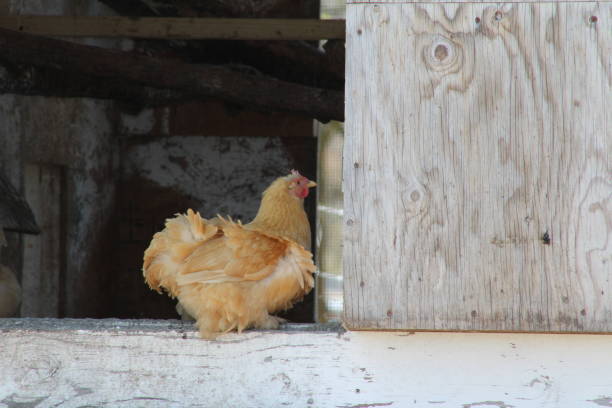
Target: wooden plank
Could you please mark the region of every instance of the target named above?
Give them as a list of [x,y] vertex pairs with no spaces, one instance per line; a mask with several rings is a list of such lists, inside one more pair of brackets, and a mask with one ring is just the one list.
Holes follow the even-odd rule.
[[5,229],[13,231],[29,233],[40,233],[39,229],[31,209],[26,201],[10,182],[2,172],[0,172],[0,229]]
[[612,354],[612,336],[449,333],[343,332],[333,327],[293,325],[279,332],[250,332],[224,335],[216,341],[201,340],[190,326],[174,321],[67,320],[42,319],[44,323],[21,319],[0,320],[0,403],[8,406],[69,407],[234,407],[319,407],[323,408],[392,407],[488,407],[555,408],[560,406],[575,407],[609,406],[612,401],[612,371],[608,368]]
[[344,160],[345,226],[344,244],[345,322],[350,328],[416,328],[420,329],[612,332],[612,124],[610,117],[612,90],[612,3],[590,3],[496,4],[432,5],[349,5],[347,11],[347,115]]
[[60,166],[49,165],[27,164],[24,171],[25,183],[25,196],[32,205],[33,210],[40,223],[42,233],[37,236],[24,236],[24,249],[22,279],[22,286],[23,298],[21,306],[21,316],[30,317],[55,317],[59,315],[60,300],[61,270],[64,265],[62,249],[62,199],[63,174]]
[[0,27],[18,31],[41,35],[81,37],[120,37],[166,39],[212,39],[235,40],[303,40],[342,39],[345,35],[345,27],[344,20],[292,19],[257,19],[219,18],[127,17],[103,16],[1,16]]
[[[506,3],[575,3],[573,4],[582,3],[596,3],[591,0],[501,0],[497,1],[491,0],[346,0],[346,4],[407,4],[411,3],[426,4],[440,4],[463,3],[472,3],[479,4],[477,3],[496,5],[502,5]],[[597,3],[602,3],[611,2],[612,0],[598,0]]]

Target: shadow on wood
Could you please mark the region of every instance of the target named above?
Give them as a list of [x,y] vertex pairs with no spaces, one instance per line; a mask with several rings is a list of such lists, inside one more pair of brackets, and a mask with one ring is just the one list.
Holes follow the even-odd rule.
[[7,230],[26,233],[39,234],[40,230],[37,224],[31,209],[25,200],[2,173],[0,173],[0,198],[0,227]]

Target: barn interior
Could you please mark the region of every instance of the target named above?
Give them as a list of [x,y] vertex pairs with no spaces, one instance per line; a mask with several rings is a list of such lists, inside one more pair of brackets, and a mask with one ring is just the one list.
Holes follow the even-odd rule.
[[[326,266],[319,279],[316,302],[314,292],[283,316],[294,322],[326,321],[337,316],[341,307],[341,263],[340,246],[342,203],[340,188],[344,86],[344,43],[342,38],[324,40],[186,39],[34,35],[22,26],[7,31],[6,25],[15,21],[0,18],[0,193],[0,230],[4,230],[7,245],[1,248],[0,262],[13,271],[22,288],[22,301],[16,317],[128,318],[177,318],[174,301],[150,290],[142,281],[142,256],[154,233],[163,227],[165,219],[190,207],[206,215],[224,214],[249,221],[258,209],[260,194],[271,181],[295,168],[310,179],[319,179],[319,190],[304,202],[313,231],[315,258]],[[192,0],[94,0],[22,1],[0,0],[0,16],[72,16],[185,17],[271,19],[313,19],[342,17],[341,2],[312,0],[220,0],[203,2]]]

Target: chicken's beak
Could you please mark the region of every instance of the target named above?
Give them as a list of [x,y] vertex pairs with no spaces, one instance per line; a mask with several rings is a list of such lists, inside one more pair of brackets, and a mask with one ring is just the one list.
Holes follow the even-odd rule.
[[311,180],[310,179],[307,185],[308,188],[311,188],[317,186],[317,183]]

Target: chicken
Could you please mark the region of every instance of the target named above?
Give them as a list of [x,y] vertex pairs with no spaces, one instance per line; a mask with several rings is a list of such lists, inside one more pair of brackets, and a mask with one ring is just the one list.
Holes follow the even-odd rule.
[[311,290],[314,283],[313,274],[315,270],[310,249],[311,232],[310,227],[302,202],[316,184],[294,170],[287,176],[278,178],[264,191],[258,212],[252,222],[244,224],[220,216],[207,220],[190,210],[166,221],[165,229],[155,234],[150,245],[144,254],[143,275],[150,288],[162,294],[162,289],[168,292],[169,296],[178,298],[180,307],[194,317],[202,338],[215,338],[218,334],[234,330],[241,331],[250,327],[268,329],[277,328],[282,319],[270,314],[289,308]]
[[[21,301],[21,288],[13,272],[7,267],[1,264],[0,265],[0,318],[8,317],[12,317],[16,315]],[[0,247],[7,245],[3,230],[0,226]]]

